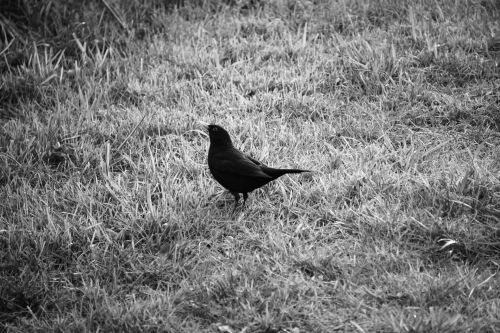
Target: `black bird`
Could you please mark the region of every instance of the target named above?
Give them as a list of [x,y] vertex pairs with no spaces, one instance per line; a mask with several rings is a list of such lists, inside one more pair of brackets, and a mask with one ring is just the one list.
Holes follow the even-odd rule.
[[245,154],[234,147],[227,131],[219,125],[208,125],[208,129],[210,140],[210,145],[208,153],[208,162],[209,168],[215,180],[232,193],[235,199],[233,213],[237,206],[240,198],[239,192],[243,194],[244,205],[248,197],[248,193],[270,182],[287,173],[296,173],[309,172],[309,170],[293,169],[278,169],[269,167]]

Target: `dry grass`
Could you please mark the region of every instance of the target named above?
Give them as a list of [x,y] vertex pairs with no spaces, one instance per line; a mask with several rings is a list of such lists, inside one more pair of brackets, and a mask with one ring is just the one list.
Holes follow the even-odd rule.
[[[42,331],[269,332],[495,332],[500,330],[500,276],[500,131],[498,51],[490,43],[498,29],[499,7],[495,1],[337,1],[246,1],[189,3],[179,7],[153,2],[89,2],[87,6],[56,4],[52,7],[32,7],[28,14],[47,13],[32,27],[24,19],[16,26],[0,17],[3,42],[0,60],[0,330],[10,332]],[[283,178],[252,194],[245,210],[231,216],[232,198],[210,177],[206,163],[208,140],[196,121],[219,123],[231,133],[238,147],[273,166],[315,169],[313,174]],[[34,30],[34,42],[24,32]]]

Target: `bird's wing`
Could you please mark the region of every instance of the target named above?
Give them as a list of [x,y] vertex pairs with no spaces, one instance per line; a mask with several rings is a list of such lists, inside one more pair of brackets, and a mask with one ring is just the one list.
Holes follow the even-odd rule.
[[246,159],[247,158],[256,165],[259,166],[266,166],[265,164],[255,159],[248,155],[245,155]]
[[248,177],[252,177],[264,179],[273,179],[271,177],[262,171],[260,162],[243,154],[235,149],[236,150],[227,150],[222,153],[218,154],[214,161],[213,166],[217,171],[239,175]]

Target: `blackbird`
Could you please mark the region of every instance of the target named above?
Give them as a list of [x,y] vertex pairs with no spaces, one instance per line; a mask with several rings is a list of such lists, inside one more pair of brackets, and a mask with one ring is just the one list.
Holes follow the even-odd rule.
[[239,192],[243,194],[243,206],[248,198],[248,193],[270,182],[287,173],[296,173],[309,172],[309,170],[293,169],[278,169],[269,167],[236,149],[233,145],[230,137],[227,131],[219,125],[207,125],[210,139],[210,145],[208,153],[208,162],[209,168],[215,180],[220,183],[223,187],[230,191],[234,197],[235,201],[233,213],[237,206],[240,198]]

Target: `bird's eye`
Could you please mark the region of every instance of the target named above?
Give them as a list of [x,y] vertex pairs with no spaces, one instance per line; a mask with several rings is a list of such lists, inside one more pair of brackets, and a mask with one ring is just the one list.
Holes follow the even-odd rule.
[[212,128],[213,133],[214,132],[217,132],[218,128],[217,130],[217,127],[216,127]]

